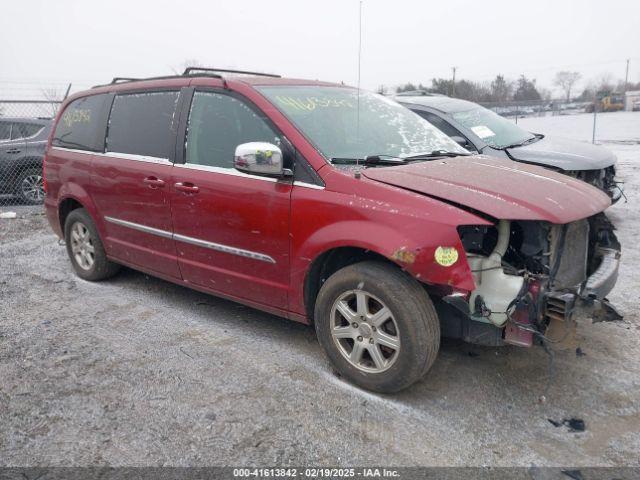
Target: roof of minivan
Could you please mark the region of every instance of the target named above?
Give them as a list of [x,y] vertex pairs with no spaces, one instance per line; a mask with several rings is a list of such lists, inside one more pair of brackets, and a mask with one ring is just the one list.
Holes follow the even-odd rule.
[[456,112],[469,110],[477,108],[478,104],[469,101],[443,96],[430,96],[418,95],[416,96],[397,96],[393,98],[398,102],[404,104],[412,104],[430,107],[446,113]]
[[230,86],[240,83],[251,87],[268,86],[325,86],[334,87],[355,88],[347,85],[316,80],[289,78],[261,76],[246,76],[242,75],[228,76],[221,78],[204,75],[191,75],[189,76],[177,75],[157,78],[138,79],[131,81],[125,81],[96,86],[88,90],[75,93],[68,98],[67,102],[73,101],[77,98],[89,95],[111,92],[125,92],[131,90],[141,90],[159,88],[178,88],[186,86],[195,81],[200,85],[206,84],[207,79],[216,82],[224,81]]
[[252,86],[276,86],[280,85],[301,86],[341,86],[346,87],[345,85],[315,80],[277,77],[230,75],[222,78],[205,75],[195,75],[185,76],[178,75],[172,76],[153,78],[144,78],[101,85],[93,87],[92,90],[101,92],[115,90],[143,89],[147,88],[170,87],[181,85],[186,85],[193,81],[200,82],[210,80],[215,82],[224,81],[228,84],[241,83]]
[[346,85],[339,84],[317,80],[301,79],[291,78],[255,76],[245,76],[247,77],[238,76],[236,77],[226,77],[227,82],[242,82],[254,86],[280,85],[303,86],[329,86],[346,87]]

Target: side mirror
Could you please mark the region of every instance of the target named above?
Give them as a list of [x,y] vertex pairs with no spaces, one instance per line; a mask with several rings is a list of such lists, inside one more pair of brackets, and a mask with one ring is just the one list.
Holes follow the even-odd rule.
[[275,145],[265,142],[251,142],[238,145],[235,150],[234,163],[234,168],[239,171],[252,174],[272,176],[281,176],[284,174],[282,150]]

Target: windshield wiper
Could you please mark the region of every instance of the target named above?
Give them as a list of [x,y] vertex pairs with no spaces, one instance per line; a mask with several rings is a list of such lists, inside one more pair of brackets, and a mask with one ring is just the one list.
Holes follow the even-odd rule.
[[528,138],[520,142],[518,142],[502,147],[499,148],[501,149],[505,149],[514,148],[526,145],[537,141],[544,137],[543,135],[539,134],[533,134],[534,136],[530,138]]
[[397,156],[384,154],[372,155],[368,155],[363,158],[353,158],[335,157],[331,158],[331,163],[336,164],[357,164],[359,163],[368,166],[384,164],[386,165],[397,164],[403,164],[412,161],[424,160],[443,157],[467,156],[472,154],[464,152],[456,152],[441,150],[433,150],[435,151],[421,153],[407,156]]
[[389,165],[394,164],[400,164],[407,163],[399,157],[372,155],[362,158],[336,157],[331,158],[331,164],[343,164],[343,165],[360,164],[370,166],[372,165],[385,164]]
[[417,154],[409,156],[403,158],[408,161],[414,160],[429,159],[443,157],[449,157],[468,156],[472,153],[464,152],[455,152],[443,150],[434,150],[434,151],[426,153]]

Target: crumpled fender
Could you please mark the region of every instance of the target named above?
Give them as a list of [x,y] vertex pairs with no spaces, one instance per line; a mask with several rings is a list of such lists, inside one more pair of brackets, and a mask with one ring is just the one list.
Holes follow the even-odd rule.
[[[441,225],[428,231],[424,222],[414,222],[415,228],[406,225],[400,229],[363,219],[332,223],[317,230],[300,245],[293,249],[298,252],[296,257],[291,259],[292,285],[303,285],[313,261],[323,253],[339,247],[355,247],[369,250],[385,257],[398,265],[419,281],[430,284],[448,286],[461,290],[470,291],[474,289],[475,285],[456,227],[445,225]],[[450,266],[442,266],[435,261],[435,251],[439,246],[456,248],[459,258]],[[303,313],[303,303],[295,298],[292,307]]]

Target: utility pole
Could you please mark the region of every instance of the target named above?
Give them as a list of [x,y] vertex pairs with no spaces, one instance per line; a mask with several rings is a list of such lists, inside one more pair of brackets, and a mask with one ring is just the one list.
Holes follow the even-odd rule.
[[597,113],[598,108],[600,101],[598,97],[598,93],[596,92],[594,96],[594,102],[593,119],[592,140],[592,144],[595,144],[596,133]]
[[624,110],[627,110],[627,98],[626,91],[627,93],[628,83],[629,67],[630,59],[626,59],[626,67],[625,80],[623,90],[623,100]]
[[455,66],[451,68],[453,73],[452,78],[452,91],[451,96],[454,97],[455,97],[455,78],[457,66],[456,68]]
[[627,89],[628,83],[629,67],[630,59],[627,59],[626,62],[626,69],[625,80],[624,89],[624,93],[626,93]]

